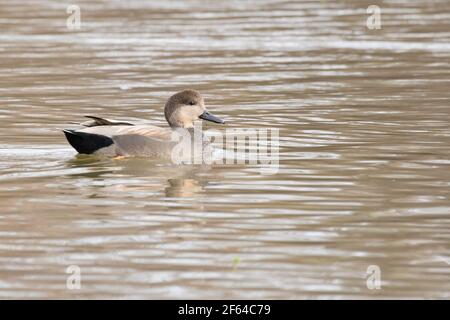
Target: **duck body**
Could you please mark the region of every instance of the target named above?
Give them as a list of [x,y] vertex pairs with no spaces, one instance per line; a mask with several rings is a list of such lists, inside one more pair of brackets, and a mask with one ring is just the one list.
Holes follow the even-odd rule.
[[163,128],[152,125],[135,125],[131,123],[111,120],[93,116],[86,116],[92,120],[79,124],[85,127],[79,130],[67,129],[63,131],[70,145],[80,154],[92,154],[110,157],[124,156],[169,157],[173,154],[174,148],[180,145],[180,137],[189,134],[189,139],[183,139],[183,148],[190,147],[195,137],[201,137],[201,153],[210,152],[211,149],[201,130],[194,129],[194,120],[201,119],[224,124],[222,120],[212,115],[205,110],[203,99],[196,90],[186,90],[173,95],[166,104],[164,111],[166,119],[171,127]]
[[165,155],[169,153],[173,144],[171,140],[172,130],[150,125],[103,125],[96,127],[89,127],[79,130],[64,130],[67,140],[76,151],[81,154],[92,154],[112,157],[119,156],[152,156]]

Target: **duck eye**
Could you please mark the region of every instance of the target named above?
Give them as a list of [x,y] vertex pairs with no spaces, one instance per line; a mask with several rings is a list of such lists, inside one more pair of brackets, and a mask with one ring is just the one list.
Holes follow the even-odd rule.
[[189,105],[193,106],[191,105],[195,105],[196,104],[192,101],[190,101],[189,104]]

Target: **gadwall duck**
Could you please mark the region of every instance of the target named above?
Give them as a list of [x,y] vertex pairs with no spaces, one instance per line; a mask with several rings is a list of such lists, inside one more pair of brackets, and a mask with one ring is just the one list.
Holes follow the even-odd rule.
[[150,156],[169,155],[174,147],[175,143],[172,138],[172,133],[177,130],[183,128],[192,133],[194,129],[194,121],[201,119],[224,125],[224,121],[211,114],[206,110],[203,98],[198,91],[192,90],[185,90],[175,94],[170,97],[165,105],[164,112],[165,116],[170,128],[163,128],[151,125],[133,125],[132,123],[117,121],[91,116],[86,116],[91,120],[81,124],[86,128],[78,130],[63,130],[68,141],[75,150],[81,154],[94,154],[113,157],[128,156]]

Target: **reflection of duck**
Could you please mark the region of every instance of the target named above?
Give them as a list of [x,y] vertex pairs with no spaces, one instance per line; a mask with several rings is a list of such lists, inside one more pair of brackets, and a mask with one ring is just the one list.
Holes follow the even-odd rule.
[[79,130],[64,130],[67,139],[72,146],[81,154],[97,154],[115,157],[116,156],[155,156],[168,154],[172,151],[174,144],[171,140],[172,131],[182,128],[193,130],[195,120],[200,119],[223,124],[224,121],[210,114],[205,108],[203,97],[196,90],[184,90],[170,97],[165,106],[164,113],[170,128],[162,128],[151,125],[135,125],[125,122],[112,121],[96,117],[88,117],[93,120],[82,124],[86,128]]
[[[205,187],[208,183],[208,179],[203,178],[205,172],[211,167],[207,165],[195,166],[191,165],[177,166],[175,171],[173,165],[168,165],[165,161],[160,159],[138,158],[129,158],[119,161],[112,161],[108,159],[85,155],[80,155],[70,160],[66,161],[66,165],[70,168],[80,168],[77,172],[66,176],[66,178],[77,180],[81,178],[89,178],[80,180],[76,183],[83,183],[85,187],[90,186],[94,188],[90,190],[102,189],[105,193],[127,193],[140,195],[144,194],[149,195],[162,195],[168,198],[198,198],[202,193]],[[104,181],[107,183],[98,183],[98,181]]]
[[[141,180],[138,185],[134,184],[130,187],[135,191],[154,192],[163,192],[167,198],[195,198],[203,191],[204,187],[208,184],[208,180],[203,178],[203,173],[207,172],[210,167],[206,165],[198,166],[187,165],[177,167],[177,170],[173,170],[174,167],[156,159],[133,158],[129,158],[125,160],[116,162],[121,166],[120,174],[130,178],[137,177]],[[144,177],[149,177],[148,179]]]
[[105,175],[110,174],[114,174],[116,168],[111,165],[111,160],[87,155],[80,154],[75,157],[64,161],[66,167],[71,169],[75,169],[74,171],[66,175],[68,177],[77,178],[81,177],[88,178],[100,178]]
[[[192,165],[176,166],[170,165],[162,159],[155,158],[155,159],[135,157],[124,159],[120,161],[112,161],[92,156],[78,155],[77,160],[68,162],[70,166],[86,167],[89,171],[69,176],[75,178],[83,177],[90,178],[104,178],[111,182],[117,178],[122,182],[118,183],[102,184],[99,187],[109,189],[110,193],[115,193],[119,192],[123,193],[130,192],[133,194],[162,195],[168,198],[196,198],[200,194],[208,183],[208,179],[203,178],[205,173],[212,174],[209,170],[210,166],[206,165]],[[88,162],[91,158],[92,162]],[[107,177],[103,177],[106,173]]]
[[203,191],[203,186],[199,180],[188,178],[180,178],[176,179],[168,179],[169,186],[165,189],[166,197],[181,197],[179,198],[188,197],[193,197],[197,195]]

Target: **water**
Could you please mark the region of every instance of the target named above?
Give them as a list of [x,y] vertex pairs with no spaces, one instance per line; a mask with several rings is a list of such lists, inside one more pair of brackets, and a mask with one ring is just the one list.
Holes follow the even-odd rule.
[[[81,8],[81,30],[67,30],[65,1],[0,1],[0,298],[444,298],[450,298],[450,169],[450,88],[449,1],[382,1],[382,30],[366,29],[367,9],[372,1],[181,1],[77,1]],[[169,95],[189,87],[201,91],[210,110],[227,121],[227,128],[278,128],[280,132],[280,162],[278,174],[263,175],[255,165],[175,166],[148,159],[109,160],[75,155],[60,130],[89,114],[130,121],[142,120],[165,126],[162,107]],[[82,290],[66,289],[67,269],[71,264],[81,267]],[[366,283],[368,266],[379,266],[381,273],[381,290],[370,290]],[[222,131],[225,127],[207,125]]]

